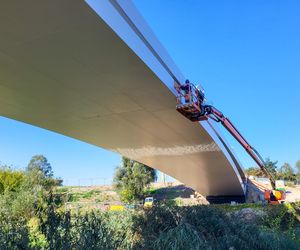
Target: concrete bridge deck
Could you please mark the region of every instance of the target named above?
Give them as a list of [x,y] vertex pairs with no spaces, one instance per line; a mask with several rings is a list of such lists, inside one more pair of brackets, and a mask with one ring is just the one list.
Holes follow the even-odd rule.
[[220,134],[215,131],[213,126],[206,122],[192,123],[175,111],[176,102],[172,88],[174,76],[182,82],[184,78],[176,66],[129,1],[87,1],[61,0],[44,1],[32,0],[24,1],[10,0],[1,4],[0,19],[0,115],[40,127],[114,151],[167,173],[206,196],[231,195],[243,195],[243,173],[235,158],[228,149]]

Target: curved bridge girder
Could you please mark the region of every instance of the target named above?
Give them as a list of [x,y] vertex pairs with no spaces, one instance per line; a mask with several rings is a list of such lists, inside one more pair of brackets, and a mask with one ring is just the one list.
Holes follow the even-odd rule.
[[0,12],[0,115],[31,124],[62,134],[114,151],[167,173],[175,178],[205,195],[243,195],[243,173],[238,163],[221,136],[212,125],[206,122],[201,123],[191,123],[175,111],[176,102],[172,89],[174,75],[182,82],[183,76],[129,1],[94,1],[90,0],[86,2],[70,0],[62,1],[56,0],[43,2],[35,0],[23,1],[11,0],[2,4]]

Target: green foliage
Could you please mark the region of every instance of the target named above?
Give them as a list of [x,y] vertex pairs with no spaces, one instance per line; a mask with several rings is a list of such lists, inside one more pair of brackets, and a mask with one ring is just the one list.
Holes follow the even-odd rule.
[[136,195],[135,197],[135,193],[138,193],[134,191],[136,190],[130,190],[130,188],[123,187],[122,190],[120,187],[119,193],[122,201],[126,203],[129,203],[135,200],[136,199],[138,199],[142,194],[141,192],[138,196]]
[[35,207],[42,199],[42,193],[43,191],[41,186],[37,185],[32,185],[32,183],[29,175],[24,174],[20,183],[17,184],[18,188],[11,189],[7,188],[5,192],[0,196],[0,213],[5,216],[9,216],[13,218],[23,217],[27,219],[33,215]]
[[91,190],[82,194],[82,198],[87,199],[89,199],[93,197],[98,194],[100,194],[101,191],[95,190]]
[[[265,162],[265,166],[266,168],[273,177],[276,177],[277,175],[277,167],[278,161],[271,161],[270,158],[266,158]],[[266,177],[265,175],[264,177]]]
[[[52,193],[53,186],[44,185],[43,180],[53,178],[47,177],[39,171],[25,172],[18,186],[15,181],[5,181],[5,186],[13,187],[0,194],[0,249],[133,249],[299,249],[299,242],[296,241],[295,227],[300,209],[300,204],[272,206],[265,207],[266,215],[258,225],[248,223],[235,216],[235,209],[231,209],[220,206],[205,206],[183,207],[178,200],[174,200],[171,206],[162,205],[145,210],[131,210],[115,212],[106,212],[94,211],[84,214],[73,214],[62,210],[62,192]],[[131,169],[130,175],[134,176],[136,180],[140,180],[140,172],[136,170],[133,161],[127,162]],[[99,193],[99,191],[90,191],[85,194],[87,198]],[[5,176],[15,176],[11,170],[10,174]],[[129,175],[125,175],[129,180]]]
[[267,227],[269,229],[273,231],[280,231],[290,235],[293,238],[295,238],[295,227],[298,221],[297,220],[296,213],[292,206],[288,204],[281,204],[283,205],[271,206],[266,207],[267,212],[265,217],[263,217],[262,224],[263,227]]
[[[263,230],[256,225],[247,223],[225,212],[221,209],[209,206],[181,207],[171,207],[163,206],[143,211],[103,212],[92,212],[85,214],[72,214],[58,210],[54,196],[50,193],[46,200],[47,205],[40,208],[37,217],[32,217],[27,224],[21,218],[17,225],[15,221],[11,221],[4,231],[0,226],[0,249],[7,249],[124,249],[299,249],[299,244],[290,238],[291,234],[279,234],[277,230],[281,230],[286,220],[286,212],[282,213],[282,207],[273,213],[268,214],[272,217],[262,222],[264,226]],[[8,232],[15,232],[9,235],[5,235]],[[272,225],[266,226],[271,221]],[[270,205],[270,209],[276,207]]]
[[13,170],[9,167],[5,166],[1,167],[0,168],[0,194],[2,194],[5,192],[18,191],[24,179],[25,175],[22,171],[17,171]]
[[36,155],[32,157],[26,169],[29,172],[40,172],[42,176],[43,176],[46,178],[53,177],[53,173],[51,165],[48,161],[46,157],[42,155]]
[[[271,161],[268,157],[265,161],[265,164],[267,169],[271,174],[274,178],[279,179],[283,179],[289,181],[294,181],[296,180],[296,176],[293,169],[290,164],[286,163],[284,163],[278,170],[277,163],[279,162],[275,161]],[[256,167],[252,167],[247,169],[246,168],[245,172],[248,176],[253,175],[251,176],[262,177],[266,177],[262,171],[258,168]],[[300,168],[300,161],[295,165],[299,164],[299,170]],[[300,172],[299,175],[300,177]]]
[[245,173],[249,176],[263,177],[264,175],[262,171],[257,167],[251,167],[247,169],[245,169]]
[[[100,197],[97,195],[101,194],[101,191],[99,190],[91,190],[86,192],[80,193],[71,193],[67,194],[68,196],[68,201],[71,202],[77,202],[81,200],[82,199],[89,199],[98,197],[98,200]],[[58,194],[62,194],[61,190],[60,192],[59,190]],[[105,198],[106,197],[102,197],[101,198]]]
[[180,223],[179,225],[165,232],[161,233],[157,239],[154,243],[154,249],[163,249],[161,250],[170,249],[197,249],[199,250],[204,248],[208,246],[207,245],[205,241],[200,237],[197,231],[194,227],[187,223]]
[[182,199],[178,197],[178,198],[175,199],[176,205],[177,206],[183,206],[184,204]]
[[70,239],[71,241],[71,217],[69,212],[63,213],[58,212],[57,209],[60,203],[54,195],[51,192],[45,196],[45,202],[43,206],[39,207],[37,215],[40,222],[40,227],[39,225],[40,232],[44,235],[48,245],[49,249],[70,249],[71,244]]
[[232,249],[299,249],[299,245],[286,235],[281,235],[276,232],[272,232],[266,229],[262,230],[256,225],[240,221],[237,217],[226,215],[222,210],[207,206],[196,206],[194,207],[157,207],[148,211],[136,221],[135,227],[141,238],[137,246],[138,249]]
[[70,190],[66,187],[60,187],[62,188],[57,188],[56,191],[56,193],[60,193],[61,194],[66,193]]
[[140,199],[143,196],[146,186],[155,180],[156,175],[155,170],[147,166],[129,159],[123,156],[122,161],[122,166],[118,167],[115,172],[114,183],[116,187],[120,194],[121,198],[124,202],[131,202],[134,200]]
[[[274,162],[269,159],[271,158],[266,158],[265,162],[265,166],[267,170],[268,170],[270,174],[276,178],[277,176],[277,165],[278,161],[274,161]],[[245,172],[248,176],[253,175],[251,176],[262,177],[266,177],[263,172],[262,172],[260,168],[256,167],[251,167],[247,169],[246,168]]]
[[294,170],[289,163],[284,163],[282,167],[279,169],[278,174],[277,173],[278,178],[290,181],[294,181],[296,180],[296,176],[294,172]]
[[112,238],[113,249],[132,249],[136,246],[138,241],[140,240],[139,235],[135,231],[134,224],[135,220],[139,220],[140,216],[140,212],[137,212],[133,210],[124,211],[122,212],[107,212],[102,214],[102,218],[106,223],[106,227],[109,231]]
[[72,226],[72,232],[71,249],[113,249],[113,241],[112,236],[106,226],[106,222],[103,220],[102,216],[92,212],[93,213],[86,214],[82,216],[76,216],[74,222]]
[[29,177],[29,179],[31,183],[31,185],[40,185],[49,190],[56,186],[58,186],[62,185],[62,180],[58,178],[54,178],[52,169],[51,165],[48,161],[47,158],[42,155],[37,155],[32,157],[26,169],[26,173]]
[[226,204],[211,204],[210,206],[221,209],[226,212],[233,212],[238,211],[245,208],[258,209],[262,209],[262,206],[260,204],[252,203],[244,203],[242,204],[237,204],[233,206],[234,205]]
[[29,221],[36,216],[39,207],[45,206],[45,198],[48,192],[53,186],[52,177],[47,177],[40,171],[36,171],[36,169],[32,168],[27,169],[27,171],[19,171],[6,167],[2,167],[0,170],[0,180],[2,192],[0,194],[0,249],[28,249],[30,245],[34,248],[37,245],[41,245],[42,237]]
[[29,232],[26,223],[26,219],[22,218],[23,217],[16,218],[9,216],[10,215],[0,213],[0,249],[5,250],[24,249],[28,249],[29,241],[30,243],[29,236]]
[[299,181],[300,177],[300,160],[298,160],[295,165],[297,171],[296,172],[296,176]]
[[[0,194],[0,211],[3,215],[12,217],[13,218],[17,218],[21,216],[27,219],[31,218],[36,213],[36,208],[44,203],[44,195],[57,184],[57,180],[48,176],[53,176],[51,167],[44,156],[33,157],[33,158],[28,166],[26,171],[19,171],[6,167],[2,167],[0,170],[0,176],[1,190],[3,190]],[[38,167],[39,163],[42,166]],[[42,172],[41,169],[45,169]]]
[[128,229],[132,220],[131,212],[117,213],[102,213],[93,211],[89,213],[83,214],[72,215],[68,212],[59,211],[58,207],[55,201],[55,197],[50,193],[47,197],[47,206],[42,207],[38,212],[39,230],[34,230],[34,241],[31,239],[31,244],[39,247],[46,246],[46,249],[122,249],[128,249],[133,245],[132,240],[132,231]]
[[40,230],[39,228],[40,224],[40,220],[36,217],[32,217],[28,222],[27,224],[29,231],[29,248],[37,249],[47,249],[49,246],[48,242],[45,236]]

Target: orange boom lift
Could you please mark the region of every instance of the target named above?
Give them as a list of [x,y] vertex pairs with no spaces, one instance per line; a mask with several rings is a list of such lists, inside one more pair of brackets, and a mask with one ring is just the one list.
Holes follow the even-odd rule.
[[211,119],[216,122],[221,123],[226,130],[236,139],[251,157],[258,165],[262,171],[269,179],[273,190],[264,189],[265,200],[270,203],[275,204],[282,203],[285,198],[285,190],[276,190],[276,186],[275,179],[267,169],[264,160],[255,148],[251,146],[245,138],[241,134],[229,119],[223,115],[224,114],[211,105],[208,105],[207,106],[203,88],[197,88],[187,80],[186,80],[185,84],[179,84],[175,81],[174,86],[177,92],[177,101],[176,110],[184,116],[193,122],[207,120]]

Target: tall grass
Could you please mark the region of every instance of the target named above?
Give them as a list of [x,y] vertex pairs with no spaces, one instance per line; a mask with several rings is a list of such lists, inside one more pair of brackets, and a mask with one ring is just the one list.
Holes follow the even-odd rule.
[[[34,235],[32,235],[33,230],[29,230],[24,221],[8,221],[3,218],[0,222],[0,249],[150,249],[172,250],[187,249],[284,249],[300,249],[299,242],[292,239],[286,234],[282,234],[273,230],[267,226],[249,224],[239,219],[229,215],[223,210],[210,206],[176,207],[160,206],[149,210],[114,212],[92,212],[85,214],[73,214],[57,211],[54,206],[48,205],[39,212],[36,220],[38,224]],[[8,238],[7,232],[12,232]]]
[[279,233],[269,230],[265,226],[264,231],[259,225],[250,224],[233,217],[229,216],[222,210],[206,206],[197,206],[193,207],[178,207],[174,208],[162,207],[148,211],[137,220],[135,226],[138,230],[142,240],[137,247],[141,249],[300,249],[299,242],[294,241],[287,235],[283,235]]

